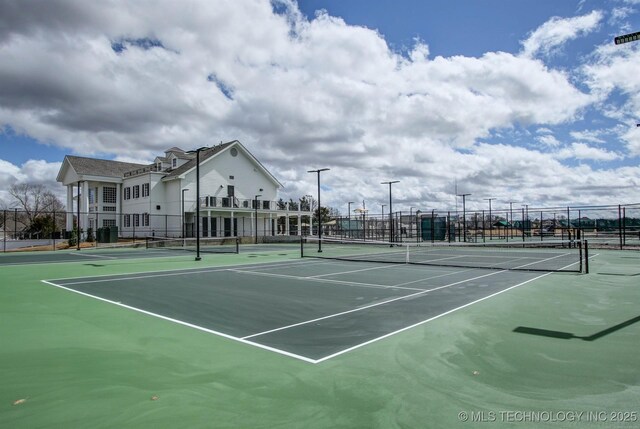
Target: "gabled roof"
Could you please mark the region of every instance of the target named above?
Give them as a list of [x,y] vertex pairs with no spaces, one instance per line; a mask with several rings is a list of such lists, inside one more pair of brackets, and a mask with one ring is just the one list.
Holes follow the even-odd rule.
[[[207,160],[234,146],[238,146],[259,169],[279,187],[284,187],[238,140],[237,140],[220,144],[211,148],[205,149],[200,152],[200,163],[201,165]],[[188,154],[194,157],[184,164],[170,171],[162,180],[169,180],[181,177],[196,167],[196,161],[195,154]]]
[[170,159],[169,158],[172,153],[174,157],[181,159],[190,159],[194,157],[194,155],[186,152],[183,150],[177,147],[172,147],[172,148],[165,151],[166,159]]
[[122,178],[126,172],[127,172],[145,167],[148,165],[142,164],[131,163],[109,160],[105,160],[66,155],[65,159],[58,175],[58,181],[60,181],[62,172],[63,172],[65,163],[66,163],[79,175],[105,176],[107,177]]

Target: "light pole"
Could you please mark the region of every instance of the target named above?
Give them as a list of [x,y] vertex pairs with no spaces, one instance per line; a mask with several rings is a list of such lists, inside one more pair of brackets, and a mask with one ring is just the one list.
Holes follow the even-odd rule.
[[525,231],[529,232],[528,218],[529,220],[528,209],[529,205],[528,204],[524,204],[522,205],[525,209],[523,218],[523,239],[524,237]]
[[[77,235],[76,233],[77,250],[79,251],[81,247],[80,244],[81,235],[80,230],[80,204],[81,200],[80,181],[78,181],[77,196]],[[134,243],[135,241],[135,233],[133,237]]]
[[255,237],[255,244],[259,243],[258,242],[258,197],[262,196],[262,194],[256,194],[254,198],[254,208],[255,212],[254,215],[255,227],[254,231]]
[[321,213],[320,186],[320,173],[324,171],[329,171],[329,168],[321,168],[323,169],[312,170],[306,171],[309,173],[317,173],[317,185],[318,207],[317,213],[318,221],[318,252],[321,253],[322,251],[321,247],[322,231]]
[[196,256],[195,261],[201,261],[200,252],[200,180],[200,152],[208,148],[206,147],[201,147],[186,153],[196,153],[196,223]]
[[511,201],[509,202],[510,208],[510,223],[509,221],[510,233],[512,239],[513,237],[513,211],[512,207],[513,201]]
[[389,208],[390,230],[390,242],[392,243],[394,240],[394,229],[393,220],[392,215],[393,217],[392,202],[392,184],[397,183],[399,183],[399,180],[395,180],[393,181],[381,182],[381,184],[388,184],[389,186]]
[[382,212],[381,214],[382,220],[382,240],[384,240],[385,234],[385,228],[384,213],[384,209],[386,205],[385,204],[381,204],[381,208]]
[[413,219],[413,211],[414,207],[410,207],[410,224],[409,233],[409,237],[412,238]]
[[463,200],[463,241],[465,242],[467,241],[466,226],[466,196],[470,196],[471,194],[469,193],[465,193],[467,194],[461,194],[457,196],[462,196]]
[[190,190],[187,188],[183,189],[182,190],[182,200],[181,198],[182,206],[182,214],[181,218],[182,226],[182,233],[183,241],[186,237],[185,214],[185,192]]
[[348,237],[351,238],[351,209],[350,211],[351,204],[354,204],[354,202],[350,201],[348,203]]
[[[492,210],[491,201],[495,199],[496,198],[487,198],[483,200],[487,200],[489,203],[489,212],[490,240],[492,240]],[[484,233],[484,218],[483,220],[483,235]]]

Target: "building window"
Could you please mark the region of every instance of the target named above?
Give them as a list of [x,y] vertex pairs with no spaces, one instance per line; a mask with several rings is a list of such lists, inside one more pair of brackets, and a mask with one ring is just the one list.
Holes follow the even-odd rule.
[[112,227],[116,226],[116,220],[114,219],[103,219],[103,227]]
[[103,206],[103,211],[106,212],[114,212],[116,211],[116,207],[114,206]]
[[125,214],[124,217],[124,227],[130,227],[131,225],[131,219],[130,214]]
[[116,202],[116,188],[114,187],[103,187],[103,203],[108,203],[115,204]]
[[129,187],[125,187],[124,190],[124,200],[128,200],[131,199],[131,188]]
[[148,213],[144,213],[143,212],[142,217],[143,226],[149,226],[149,215]]
[[136,213],[137,214],[133,214],[133,223],[135,227],[139,227],[140,225],[140,215]]
[[149,190],[150,186],[149,183],[146,183],[142,185],[142,197],[148,197],[149,195]]
[[175,157],[172,161],[172,166],[174,169],[177,165],[177,160]]
[[133,188],[133,198],[136,199],[140,197],[140,186],[138,185],[134,185]]
[[89,195],[88,193],[89,200],[89,204],[93,204],[96,203],[96,199],[95,197],[96,193],[96,189],[94,188],[89,188]]

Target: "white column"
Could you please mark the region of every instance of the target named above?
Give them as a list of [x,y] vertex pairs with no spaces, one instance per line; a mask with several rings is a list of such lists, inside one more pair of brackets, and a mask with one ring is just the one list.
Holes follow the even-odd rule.
[[74,185],[67,185],[67,194],[66,217],[66,231],[72,231],[73,227],[73,212],[74,214],[73,205],[73,189]]
[[287,215],[285,217],[285,235],[290,235],[290,230],[289,215],[287,212]]
[[87,230],[89,227],[88,217],[89,203],[89,183],[85,180],[82,185],[81,198],[82,196],[81,209],[81,229],[85,230],[82,236],[85,239],[87,234]]
[[115,214],[116,225],[120,231],[121,208],[122,206],[121,202],[122,190],[122,184],[117,184],[116,187],[116,216]]
[[297,226],[298,224],[297,231],[297,235],[300,236],[302,235],[302,219],[301,214],[298,214],[297,217],[298,221]]

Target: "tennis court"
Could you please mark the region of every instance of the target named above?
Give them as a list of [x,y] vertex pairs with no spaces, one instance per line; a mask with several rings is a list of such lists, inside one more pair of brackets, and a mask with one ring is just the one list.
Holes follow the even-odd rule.
[[317,363],[402,331],[531,281],[541,275],[478,269],[462,269],[391,266],[368,263],[333,261],[303,261],[260,265],[250,265],[129,275],[45,280],[45,283],[106,301],[121,306],[313,363]]
[[[110,246],[62,250],[28,252],[30,251],[0,253],[0,266],[69,263],[98,264],[102,262],[133,259],[150,259],[184,257],[193,257],[196,252],[195,244],[192,239],[186,247],[183,243],[187,240],[163,240],[159,239],[154,241],[142,242],[118,246]],[[214,240],[209,239],[209,242],[204,241],[200,251],[204,254],[213,254],[238,253],[241,245],[235,240],[222,239]],[[269,250],[289,251],[298,249],[300,245],[282,244],[254,245],[242,244],[242,251],[249,254]],[[213,245],[209,244],[211,241],[220,242]]]
[[[640,376],[637,369],[640,290],[637,286],[640,262],[637,252],[590,250],[591,274],[519,270],[520,265],[532,264],[532,254],[510,255],[517,262],[514,269],[443,266],[406,263],[406,248],[372,250],[404,263],[350,261],[356,253],[351,244],[336,254],[327,244],[320,257],[300,258],[300,244],[262,246],[242,245],[238,254],[203,254],[201,262],[194,261],[193,252],[164,249],[98,249],[95,255],[119,255],[94,261],[56,251],[38,257],[59,263],[36,263],[36,254],[0,255],[0,338],[0,422],[6,427],[211,427],[212,423],[220,427],[470,427],[474,424],[459,417],[499,411],[565,413],[570,412],[636,412]],[[410,248],[410,262],[463,257],[422,249],[413,261]],[[565,251],[559,249],[534,252],[541,262]],[[477,262],[508,259],[485,249]],[[611,427],[611,421],[588,421],[589,427]],[[575,427],[577,423],[556,421],[551,427]],[[514,423],[495,421],[491,426],[512,427]],[[25,265],[16,264],[16,256],[33,261]],[[623,422],[620,427],[637,427],[635,423]]]

